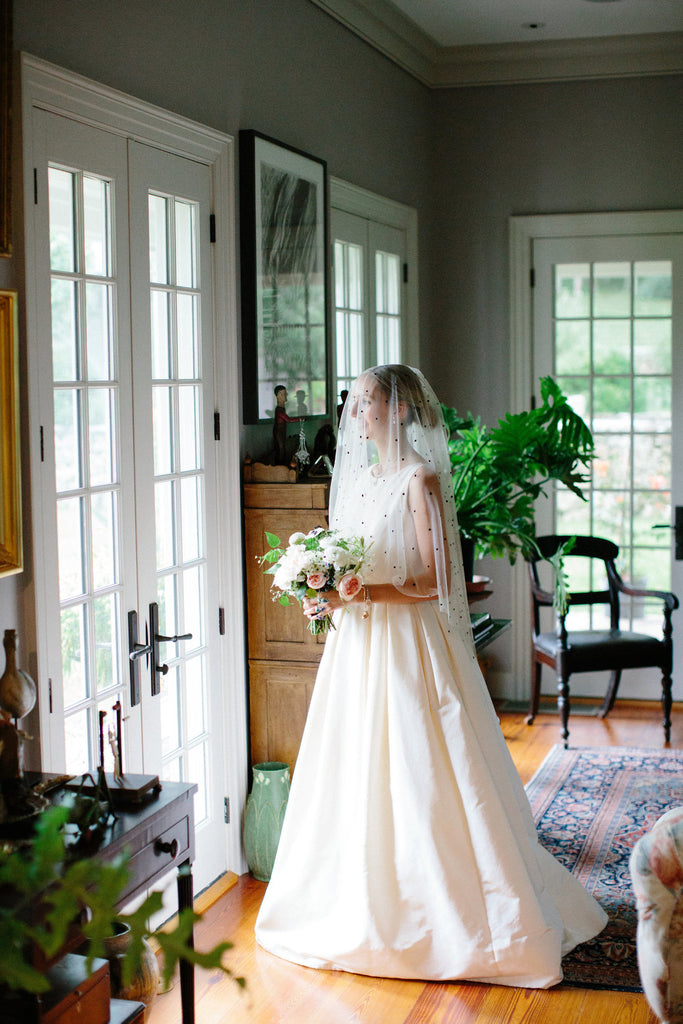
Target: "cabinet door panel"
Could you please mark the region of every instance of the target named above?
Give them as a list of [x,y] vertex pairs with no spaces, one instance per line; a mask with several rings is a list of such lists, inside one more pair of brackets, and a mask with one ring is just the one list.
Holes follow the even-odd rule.
[[315,637],[307,631],[307,623],[297,602],[293,601],[289,606],[283,606],[272,599],[269,576],[265,575],[257,560],[268,549],[265,532],[276,534],[285,546],[291,533],[306,532],[321,524],[321,514],[319,510],[248,509],[245,516],[247,563],[246,569],[249,625],[248,629],[250,658],[318,662],[324,643],[324,636]]

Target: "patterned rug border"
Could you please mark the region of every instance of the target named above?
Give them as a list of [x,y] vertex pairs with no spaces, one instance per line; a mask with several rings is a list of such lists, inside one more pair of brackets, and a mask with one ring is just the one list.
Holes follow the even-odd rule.
[[683,803],[683,750],[666,748],[616,747],[573,747],[565,750],[562,744],[555,744],[525,787],[542,844],[594,894],[609,915],[609,921],[601,935],[571,951],[563,961],[566,986],[627,991],[642,991],[638,970],[635,939],[637,919],[627,860],[635,842],[669,808]]

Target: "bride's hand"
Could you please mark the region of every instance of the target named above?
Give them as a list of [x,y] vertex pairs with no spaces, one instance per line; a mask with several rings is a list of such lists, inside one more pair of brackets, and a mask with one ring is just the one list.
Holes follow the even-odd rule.
[[317,595],[313,598],[304,597],[302,602],[304,615],[310,620],[317,619],[321,619],[327,616],[331,616],[336,609],[341,608],[343,603],[337,591],[331,590]]

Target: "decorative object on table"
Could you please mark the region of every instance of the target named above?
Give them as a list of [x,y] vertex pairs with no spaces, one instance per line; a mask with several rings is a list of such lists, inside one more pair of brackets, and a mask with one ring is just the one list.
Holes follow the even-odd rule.
[[328,339],[327,179],[325,162],[251,130],[240,131],[240,202],[243,398],[245,423],[260,423],[271,419],[273,388],[284,381],[289,389],[306,391],[308,415],[320,416],[328,413],[327,363]]
[[588,426],[569,404],[565,395],[550,376],[540,380],[541,403],[537,408],[515,414],[509,413],[492,429],[470,415],[462,419],[453,408],[442,406],[450,436],[449,445],[453,486],[463,547],[466,576],[471,579],[473,558],[477,555],[506,556],[513,564],[519,553],[525,555],[534,549],[535,526],[534,503],[550,481],[557,480],[583,500],[581,485],[587,480],[580,467],[588,467],[593,456],[594,442]]
[[636,944],[640,977],[647,1000],[653,1011],[664,1024],[683,1024],[683,805],[672,809],[659,818],[651,830],[636,842],[629,861],[629,868],[636,900],[638,919]]
[[[343,602],[352,600],[364,586],[361,571],[368,565],[368,549],[363,538],[355,536],[347,537],[336,530],[326,530],[318,527],[306,534],[299,532],[291,535],[287,548],[283,550],[279,537],[266,532],[266,539],[271,549],[261,557],[260,562],[267,565],[265,572],[273,576],[271,588],[275,593],[273,598],[283,605],[290,605],[290,596],[301,602],[304,597],[319,597],[322,608],[326,602],[325,591],[337,590]],[[314,634],[326,633],[333,625],[329,615],[318,619],[310,619],[308,630]]]
[[109,727],[107,731],[108,742],[111,749],[114,768],[112,772],[105,772],[105,731],[104,724],[107,712],[101,709],[99,713],[99,762],[96,782],[88,772],[79,778],[70,779],[66,787],[78,790],[81,795],[86,795],[104,801],[113,813],[114,808],[134,807],[154,798],[161,792],[162,787],[158,776],[152,775],[123,773],[122,710],[119,700],[112,707],[115,717],[115,730]]
[[[19,400],[19,370],[17,292],[1,290],[0,295],[0,491],[2,498],[0,505],[0,576],[21,572],[23,568],[21,480]],[[2,203],[2,190],[6,183],[6,175],[0,171],[0,207]],[[0,146],[4,150],[8,143],[0,124]],[[0,80],[9,73],[10,64],[2,64]],[[2,231],[2,210],[0,209],[0,234]]]
[[617,747],[601,748],[573,748],[566,752],[560,744],[555,745],[526,787],[541,843],[574,874],[610,916],[605,929],[595,938],[574,948],[562,961],[565,985],[587,988],[641,991],[636,944],[637,912],[628,867],[630,854],[637,840],[669,809],[683,804],[683,751]]
[[4,633],[3,645],[5,650],[6,668],[0,678],[0,709],[8,712],[13,718],[18,719],[22,718],[32,710],[36,701],[36,687],[32,678],[23,670],[17,668],[16,659],[16,630],[7,628]]
[[288,396],[287,388],[280,383],[273,388],[276,401],[274,412],[273,441],[273,458],[276,465],[287,465],[290,460],[287,451],[287,424],[298,422],[298,418],[290,416],[286,411],[286,404]]
[[307,446],[304,423],[302,421],[300,425],[299,438],[299,445],[298,449],[295,453],[294,458],[297,464],[298,475],[301,476],[305,473],[306,468],[309,464],[310,460],[310,455]]
[[290,770],[288,765],[282,762],[264,762],[253,765],[253,780],[252,789],[247,799],[244,818],[243,835],[245,854],[250,870],[254,877],[262,881],[270,881],[290,791]]
[[16,630],[5,629],[3,641],[6,662],[4,671],[0,679],[0,836],[11,837],[30,834],[36,817],[45,808],[47,801],[32,792],[31,787],[24,782],[23,761],[24,743],[30,738],[16,723],[32,710],[36,701],[36,689],[34,681],[27,673],[16,667]]
[[156,955],[146,938],[142,935],[140,951],[130,976],[124,983],[123,974],[123,962],[131,946],[132,938],[130,926],[122,922],[114,922],[113,934],[103,938],[104,955],[110,966],[111,992],[113,997],[139,1001],[145,1004],[144,1022],[148,1020],[159,989],[160,971]]
[[[0,903],[0,1003],[8,992],[42,993],[50,986],[45,973],[35,966],[35,953],[47,960],[57,956],[77,929],[89,942],[88,971],[96,958],[103,955],[103,939],[111,934],[112,922],[123,921],[131,928],[131,942],[121,961],[123,984],[127,985],[140,960],[143,939],[153,935],[162,955],[162,985],[167,986],[181,958],[193,964],[234,977],[233,972],[222,963],[224,953],[233,945],[222,941],[206,952],[195,951],[191,944],[192,924],[202,918],[190,908],[181,911],[170,926],[158,931],[149,929],[149,920],[163,909],[162,893],[155,891],[131,914],[119,914],[116,907],[129,878],[126,855],[111,861],[90,857],[74,857],[67,846],[64,828],[69,814],[68,807],[51,807],[38,817],[32,841],[0,844],[0,890],[13,895]],[[33,913],[39,897],[43,913],[38,924]],[[245,979],[235,978],[242,987]]]

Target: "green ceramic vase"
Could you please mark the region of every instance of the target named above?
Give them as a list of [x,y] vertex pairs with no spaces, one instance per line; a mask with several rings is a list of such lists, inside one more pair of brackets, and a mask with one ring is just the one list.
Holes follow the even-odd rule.
[[277,762],[265,762],[253,765],[253,780],[252,789],[247,799],[244,820],[243,837],[245,853],[250,870],[254,877],[262,881],[269,881],[271,875],[288,800],[290,787],[290,771],[287,763]]

